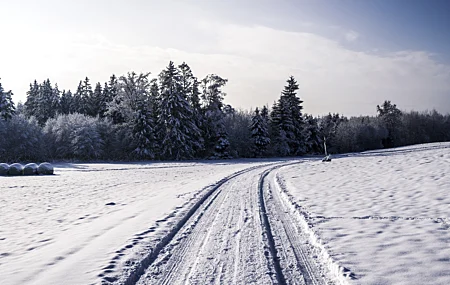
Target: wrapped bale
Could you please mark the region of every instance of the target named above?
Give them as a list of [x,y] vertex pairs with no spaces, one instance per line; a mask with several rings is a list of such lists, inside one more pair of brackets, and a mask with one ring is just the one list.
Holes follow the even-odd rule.
[[34,163],[30,163],[25,165],[23,171],[24,175],[37,175],[38,173],[38,165]]
[[46,162],[42,163],[38,166],[38,174],[45,175],[52,175],[54,173],[54,169],[52,165],[50,163]]
[[23,175],[23,166],[19,163],[13,163],[15,164],[11,164],[8,171],[8,174],[14,176]]
[[0,163],[0,176],[4,176],[8,174],[9,169],[9,165],[5,163]]

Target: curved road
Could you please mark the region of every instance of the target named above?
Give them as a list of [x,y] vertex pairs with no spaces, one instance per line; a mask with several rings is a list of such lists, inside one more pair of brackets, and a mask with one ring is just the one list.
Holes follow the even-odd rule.
[[291,162],[276,165],[261,167],[244,172],[224,182],[207,198],[154,259],[136,284],[168,284],[172,285],[183,284],[333,284],[326,272],[310,252],[307,236],[297,222],[294,214],[287,202],[281,196],[281,189],[276,180],[275,173],[281,167],[293,164]]

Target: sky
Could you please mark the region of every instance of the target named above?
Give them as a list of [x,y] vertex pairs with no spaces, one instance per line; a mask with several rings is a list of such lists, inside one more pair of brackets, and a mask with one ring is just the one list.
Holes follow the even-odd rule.
[[6,90],[13,90],[13,102],[25,101],[29,84],[35,80],[41,82],[48,78],[62,89],[75,91],[79,81],[88,76],[93,83],[107,81],[112,74],[123,75],[130,71],[151,73],[156,78],[172,59],[176,64],[187,63],[199,79],[213,72],[228,80],[225,102],[237,109],[251,109],[265,105],[271,106],[278,98],[288,77],[293,74],[299,84],[298,96],[303,100],[304,112],[319,115],[336,112],[349,116],[376,115],[376,105],[390,100],[403,110],[425,111],[435,109],[443,113],[450,113],[450,1],[444,0],[261,0],[167,0],[163,1],[143,0],[72,0],[0,0],[0,81]]

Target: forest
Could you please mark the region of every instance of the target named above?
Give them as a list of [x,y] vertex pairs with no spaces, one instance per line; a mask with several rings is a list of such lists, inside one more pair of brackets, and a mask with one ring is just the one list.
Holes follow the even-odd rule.
[[280,86],[281,94],[272,106],[262,106],[252,110],[240,110],[224,103],[225,94],[222,90],[229,80],[212,73],[200,80],[195,77],[191,69],[185,62],[177,66],[172,61],[156,78],[150,78],[150,73],[140,73],[130,72],[119,77],[112,75],[108,82],[92,84],[88,77],[80,81],[76,92],[61,90],[48,79],[40,83],[35,80],[30,86],[25,103],[13,103],[13,93],[0,85],[0,158],[1,162],[71,160],[92,161],[220,159],[230,158],[281,157],[323,154],[325,141],[329,153],[334,154],[395,147],[423,143],[450,141],[450,115],[431,111],[402,111],[388,99],[376,107],[377,116],[346,117],[335,112],[324,116],[313,116],[303,112],[302,101],[298,95],[299,86],[293,75],[288,78],[284,87]]

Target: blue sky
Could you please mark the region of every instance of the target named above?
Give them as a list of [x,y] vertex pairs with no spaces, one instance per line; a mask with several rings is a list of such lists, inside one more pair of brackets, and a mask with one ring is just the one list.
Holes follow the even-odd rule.
[[28,0],[0,1],[0,34],[2,42],[0,53],[0,75],[4,87],[14,91],[14,101],[25,101],[28,84],[35,79],[42,81],[47,78],[58,83],[60,89],[75,89],[80,79],[89,76],[94,82],[107,80],[112,73],[120,75],[132,70],[139,72],[151,72],[155,77],[172,59],[178,64],[185,60],[199,78],[209,73],[216,73],[229,79],[226,101],[235,107],[248,109],[271,103],[277,99],[288,75],[294,75],[300,83],[299,95],[304,101],[305,112],[317,115],[335,111],[347,115],[375,114],[377,104],[389,99],[405,110],[423,110],[435,108],[445,114],[450,111],[450,1],[436,0],[327,0],[306,1],[302,0],[237,0],[221,1],[217,0],[159,1],[132,0],[128,1],[106,0],[88,1]]

